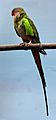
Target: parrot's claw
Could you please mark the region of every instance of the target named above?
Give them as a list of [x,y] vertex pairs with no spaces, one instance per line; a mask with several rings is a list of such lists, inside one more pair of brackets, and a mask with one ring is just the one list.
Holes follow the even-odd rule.
[[[21,45],[19,46],[26,47],[28,46],[28,43],[24,42],[19,44]],[[23,49],[27,50],[29,49],[25,48]]]
[[26,43],[28,47],[32,42],[31,41],[31,40],[27,43]]
[[28,46],[28,43],[24,42],[19,44],[21,45],[19,46]]
[[20,46],[24,46],[24,42],[19,44]]
[[31,41],[28,42],[30,43],[24,42],[19,44],[20,46],[25,47],[27,47],[23,49],[28,50],[27,45],[28,47],[31,43]]
[[28,44],[30,45],[32,43],[31,40],[30,40]]

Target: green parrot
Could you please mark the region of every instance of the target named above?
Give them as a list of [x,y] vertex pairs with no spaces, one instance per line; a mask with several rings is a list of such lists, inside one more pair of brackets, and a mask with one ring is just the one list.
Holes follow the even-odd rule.
[[[41,43],[40,40],[38,32],[33,22],[28,16],[23,8],[14,8],[11,13],[11,14],[14,18],[14,28],[18,36],[22,38],[24,44],[25,41],[27,44],[34,43],[32,44],[37,43]],[[42,81],[43,88],[45,99],[46,107],[47,115],[48,117],[48,105],[47,101],[46,88],[45,89],[46,85],[46,84],[43,70],[40,57],[39,50],[38,52],[37,48],[33,48],[35,49],[31,49],[33,56],[35,60],[36,65],[37,65],[38,70]],[[46,52],[43,50],[40,51],[40,52],[45,55],[46,55]]]

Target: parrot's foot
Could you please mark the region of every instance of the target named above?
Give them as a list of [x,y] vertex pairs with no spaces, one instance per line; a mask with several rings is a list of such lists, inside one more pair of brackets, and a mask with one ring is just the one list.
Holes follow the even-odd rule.
[[[29,43],[24,42],[22,43],[18,44],[23,47],[27,47]],[[23,49],[27,50],[29,49],[25,48]]]
[[30,40],[28,44],[29,45],[32,43],[31,40]]
[[20,46],[24,46],[24,42],[19,44]]
[[23,47],[24,47],[24,50],[28,50],[27,45],[28,47],[31,43],[31,41],[27,42],[29,43],[25,42],[18,44]]
[[29,46],[31,43],[31,39],[28,43],[26,42],[21,43],[18,45],[23,46]]
[[28,43],[24,42],[19,44],[21,46],[28,46]]

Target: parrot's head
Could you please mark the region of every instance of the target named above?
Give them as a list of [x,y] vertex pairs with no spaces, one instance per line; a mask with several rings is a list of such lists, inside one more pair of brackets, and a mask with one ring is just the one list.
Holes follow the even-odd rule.
[[11,13],[11,15],[15,17],[16,16],[18,15],[20,17],[22,15],[26,14],[23,8],[14,8]]

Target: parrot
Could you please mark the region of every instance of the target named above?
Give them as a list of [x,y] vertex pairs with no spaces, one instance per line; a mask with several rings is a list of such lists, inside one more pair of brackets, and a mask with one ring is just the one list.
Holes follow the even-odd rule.
[[[23,42],[24,43],[31,44],[31,43],[35,44],[36,43],[40,43],[41,45],[39,34],[36,27],[35,26],[34,22],[29,18],[31,17],[28,17],[28,16],[24,9],[20,7],[16,7],[18,8],[14,8],[11,12],[12,17],[13,15],[14,23],[14,28],[16,32],[17,35],[22,38]],[[48,109],[48,105],[46,91],[46,83],[44,74],[41,61],[40,54],[41,52],[44,56],[45,55],[47,54],[45,50],[44,49],[39,51],[38,52],[37,48],[33,48],[35,49],[31,49],[31,51],[32,53],[37,67],[41,78],[43,88],[45,99],[46,108],[47,116],[49,115]]]

